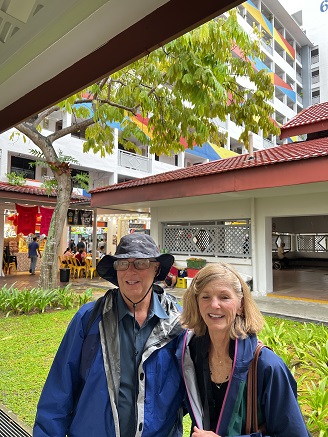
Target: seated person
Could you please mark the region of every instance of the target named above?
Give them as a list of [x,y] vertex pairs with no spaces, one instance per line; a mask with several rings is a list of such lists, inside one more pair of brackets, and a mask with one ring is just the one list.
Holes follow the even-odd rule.
[[74,253],[68,248],[64,251],[62,258],[62,263],[66,265],[67,266],[69,262],[69,260],[73,257]]
[[173,265],[170,270],[165,279],[161,283],[157,283],[163,288],[167,288],[168,287],[172,288],[176,285],[178,274],[178,269]]
[[76,258],[81,266],[84,265],[85,265],[85,260],[86,254],[84,249],[82,248],[80,248],[78,252],[74,255],[74,258]]
[[105,246],[101,246],[100,250],[99,251],[99,257],[100,259],[104,257],[106,254]]
[[277,251],[277,255],[280,263],[281,263],[282,267],[287,268],[289,264],[289,260],[285,255],[285,243],[283,242],[280,243],[282,244],[278,247]]
[[74,252],[69,249],[71,248],[66,248],[66,250],[65,250],[63,255],[64,257],[71,258],[74,254]]

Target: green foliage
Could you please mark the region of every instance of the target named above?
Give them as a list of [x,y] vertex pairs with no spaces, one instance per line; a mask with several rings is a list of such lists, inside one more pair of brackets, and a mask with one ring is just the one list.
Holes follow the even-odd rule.
[[273,349],[278,355],[282,357],[294,375],[298,383],[299,401],[304,415],[307,421],[307,425],[313,436],[324,437],[328,428],[328,394],[327,390],[328,380],[328,328],[323,325],[316,325],[312,323],[301,323],[286,321],[278,323],[275,318],[266,317],[266,323],[259,337],[262,341]]
[[45,189],[48,196],[49,196],[55,191],[58,189],[58,183],[56,179],[55,178],[51,178],[53,179],[46,180],[41,184],[41,188],[43,188]]
[[302,393],[299,397],[299,401],[301,406],[310,411],[307,424],[310,430],[314,433],[320,437],[325,437],[328,427],[328,378],[326,375],[322,380],[318,382],[310,381],[310,384],[306,384],[307,389],[307,393]]
[[70,283],[66,287],[53,290],[49,290],[45,291],[40,288],[27,289],[19,290],[12,285],[8,289],[6,285],[0,290],[0,311],[4,313],[7,317],[14,314],[29,314],[37,312],[43,313],[48,310],[55,308],[63,309],[70,309],[79,307],[92,299],[92,290],[88,289],[85,293],[81,294],[73,293],[70,288]]
[[90,182],[89,174],[81,172],[72,177],[73,182],[77,183],[79,187],[83,188],[86,190],[90,189],[89,188],[89,180]]
[[25,177],[26,173],[24,172],[17,173],[15,172],[9,172],[11,173],[6,173],[5,175],[8,179],[8,183],[12,185],[21,186],[25,185],[26,184],[26,180]]
[[[217,128],[217,119],[224,120],[228,117],[244,129],[240,139],[248,147],[248,135],[250,131],[257,133],[262,130],[264,135],[278,134],[279,130],[270,119],[273,110],[268,102],[272,98],[274,88],[267,70],[255,71],[251,60],[255,57],[262,57],[260,49],[260,33],[254,28],[255,38],[247,34],[238,23],[236,10],[231,10],[227,17],[213,20],[186,34],[94,85],[59,104],[60,107],[73,114],[77,119],[93,117],[93,124],[86,128],[86,141],[83,147],[85,152],[92,150],[102,156],[113,151],[113,130],[108,126],[107,122],[117,122],[121,124],[120,139],[127,149],[132,149],[137,146],[131,142],[131,137],[150,147],[150,153],[165,154],[177,153],[185,149],[180,142],[181,135],[185,138],[189,147],[209,141],[219,144],[226,136]],[[132,119],[137,113],[149,119],[149,134]]]
[[[1,348],[0,371],[0,401],[17,414],[23,420],[31,426],[34,419],[36,406],[40,393],[54,356],[68,324],[76,310],[56,311],[54,302],[53,311],[42,314],[36,313],[31,316],[9,317],[0,318],[0,340]],[[299,402],[309,429],[314,437],[325,437],[328,424],[328,393],[327,369],[325,375],[321,375],[321,362],[326,359],[326,349],[328,338],[328,327],[309,323],[299,323],[266,316],[266,325],[260,337],[266,344],[270,344],[277,354],[281,356],[281,350],[287,346],[291,357],[290,361],[295,370],[295,377],[298,383]],[[184,437],[190,436],[190,419],[187,415],[184,419]],[[307,341],[317,343],[317,351],[312,350],[307,351]],[[87,290],[81,300],[91,298],[92,294],[91,290]],[[308,351],[310,355],[310,363],[303,358]],[[8,294],[9,288],[2,291]],[[0,305],[3,297],[0,292]],[[269,337],[271,331],[274,338]]]

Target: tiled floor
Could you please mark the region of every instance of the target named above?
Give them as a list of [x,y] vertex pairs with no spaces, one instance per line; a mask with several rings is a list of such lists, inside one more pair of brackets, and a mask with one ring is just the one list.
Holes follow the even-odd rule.
[[[269,296],[274,297],[280,296],[293,298],[319,300],[328,302],[328,269],[312,268],[307,269],[295,269],[273,270],[273,278],[274,292]],[[4,277],[0,277],[0,288],[6,284],[9,286],[15,283],[17,287],[21,289],[26,287],[29,288],[37,286],[39,275],[38,271],[35,276],[25,273],[15,273]],[[92,279],[88,278],[74,279],[70,279],[70,283],[73,289],[79,291],[83,291],[91,286],[95,288],[106,290],[110,287],[108,282],[98,277]]]
[[328,269],[320,268],[310,268],[306,269],[291,269],[273,270],[273,283],[274,293],[272,293],[272,297],[284,296],[289,297],[293,297],[326,301],[328,302]]

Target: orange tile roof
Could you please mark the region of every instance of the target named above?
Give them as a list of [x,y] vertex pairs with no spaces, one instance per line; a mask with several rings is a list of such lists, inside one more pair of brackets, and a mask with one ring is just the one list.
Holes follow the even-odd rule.
[[250,159],[249,153],[233,157],[196,165],[186,168],[180,169],[129,181],[124,182],[109,186],[98,188],[90,191],[91,194],[122,189],[162,183],[172,181],[176,181],[190,178],[194,178],[243,169],[248,169],[258,167],[262,167],[287,162],[303,160],[325,156],[328,156],[328,137],[314,140],[283,145],[255,152],[254,153],[254,159]]
[[286,124],[281,127],[281,131],[282,130],[288,129],[292,127],[302,126],[328,120],[328,102],[325,102],[310,106],[304,109],[290,120]]
[[[48,196],[48,195],[45,189],[40,187],[26,185],[20,186],[16,185],[12,185],[6,182],[0,182],[0,191],[11,192],[34,195],[39,196]],[[90,202],[90,198],[72,193],[71,198],[71,203],[77,203]],[[56,191],[53,191],[48,197],[57,197]]]

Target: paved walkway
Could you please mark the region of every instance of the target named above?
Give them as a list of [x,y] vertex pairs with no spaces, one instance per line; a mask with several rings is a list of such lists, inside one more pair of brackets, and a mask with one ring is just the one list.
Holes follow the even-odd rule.
[[[272,294],[265,296],[253,296],[256,302],[263,314],[277,316],[284,318],[288,318],[301,321],[311,321],[317,323],[322,323],[328,326],[328,301],[317,300],[303,297],[299,298],[280,295],[277,298],[273,292]],[[69,283],[73,291],[81,293],[89,288],[93,288],[93,295],[95,298],[99,297],[112,286],[109,282],[97,277],[92,279],[88,278],[70,279]],[[13,285],[20,289],[27,288],[37,287],[39,275],[38,273],[34,276],[24,273],[16,273],[5,277],[0,277],[0,288],[7,284],[7,286]],[[180,299],[183,295],[185,289],[181,288],[173,288],[168,291]],[[67,284],[61,284],[62,287]]]

